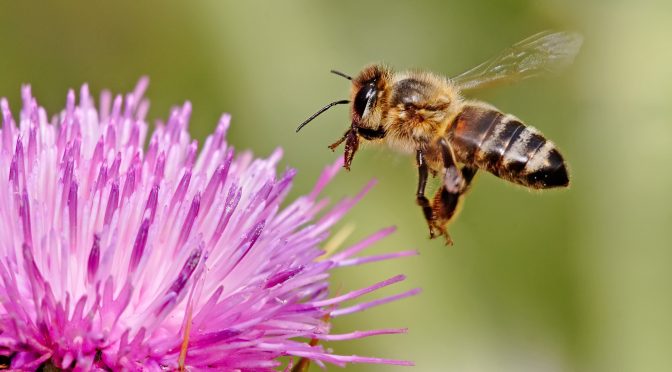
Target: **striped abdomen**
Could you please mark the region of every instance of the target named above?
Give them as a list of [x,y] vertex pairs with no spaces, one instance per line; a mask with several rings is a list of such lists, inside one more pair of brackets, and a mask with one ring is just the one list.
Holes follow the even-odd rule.
[[524,125],[516,118],[502,113],[489,106],[474,104],[467,104],[451,125],[448,135],[456,157],[459,162],[486,170],[499,177],[521,185],[539,189],[568,186],[569,182],[567,170],[563,159],[553,143],[547,140],[535,129]]

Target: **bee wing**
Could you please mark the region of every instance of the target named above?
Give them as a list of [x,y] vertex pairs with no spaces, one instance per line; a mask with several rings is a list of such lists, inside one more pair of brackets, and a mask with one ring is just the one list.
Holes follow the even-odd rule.
[[545,31],[534,35],[515,44],[489,60],[451,79],[459,89],[466,90],[504,83],[518,81],[543,74],[558,72],[572,63],[582,44],[583,38],[580,34],[573,32],[555,32]]

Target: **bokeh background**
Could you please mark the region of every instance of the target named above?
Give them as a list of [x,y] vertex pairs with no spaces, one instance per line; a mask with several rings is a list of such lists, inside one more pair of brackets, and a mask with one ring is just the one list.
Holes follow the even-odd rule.
[[[356,230],[347,241],[353,242],[385,226],[396,225],[399,231],[373,248],[377,253],[417,247],[420,257],[344,270],[332,279],[337,287],[352,288],[402,272],[410,277],[405,287],[423,287],[422,295],[338,320],[334,327],[342,332],[358,329],[408,326],[409,334],[332,344],[337,352],[415,360],[419,371],[672,371],[672,72],[672,4],[668,1],[489,0],[465,1],[355,1],[321,2],[307,1],[234,1],[1,2],[0,7],[0,93],[18,108],[20,84],[30,82],[39,101],[52,113],[64,105],[66,90],[88,81],[94,93],[105,87],[121,93],[130,90],[141,75],[150,75],[151,119],[165,118],[170,107],[189,99],[194,105],[191,127],[196,138],[205,138],[224,110],[233,114],[230,142],[264,156],[280,145],[285,149],[285,163],[300,170],[293,196],[307,191],[323,168],[338,156],[325,148],[349,125],[344,106],[326,113],[297,136],[295,126],[328,101],[347,97],[349,82],[327,73],[332,67],[354,75],[366,63],[381,61],[399,68],[424,68],[453,76],[523,38],[545,29],[573,29],[585,34],[585,45],[575,64],[562,75],[476,93],[473,97],[485,100],[539,128],[563,150],[572,172],[571,189],[536,194],[481,173],[458,220],[450,226],[456,245],[448,248],[439,241],[428,241],[425,223],[413,201],[417,175],[411,159],[381,148],[366,148],[358,154],[351,172],[341,174],[327,192],[335,199],[354,193],[374,176],[380,182],[347,218]],[[401,367],[354,365],[348,371],[403,371]]]

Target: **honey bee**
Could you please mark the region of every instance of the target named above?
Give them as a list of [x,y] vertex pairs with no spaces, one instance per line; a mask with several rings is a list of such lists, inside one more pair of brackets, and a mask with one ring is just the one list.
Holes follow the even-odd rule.
[[[350,99],[330,103],[301,123],[297,132],[316,117],[335,105],[350,104],[351,125],[340,139],[328,147],[333,150],[345,142],[344,167],[349,170],[361,140],[384,143],[392,148],[408,153],[414,153],[419,175],[415,201],[421,208],[429,227],[430,238],[444,236],[447,245],[453,243],[446,226],[454,217],[459,204],[479,169],[485,170],[505,180],[533,189],[545,189],[569,186],[569,177],[564,160],[556,146],[538,131],[512,115],[504,113],[488,103],[462,98],[462,91],[508,82],[515,82],[545,73],[557,72],[571,63],[580,49],[582,38],[579,34],[571,32],[542,32],[519,42],[487,61],[453,78],[446,78],[435,73],[413,71],[395,72],[384,65],[376,64],[366,67],[354,78],[337,71],[331,72],[352,81]],[[441,185],[431,202],[424,196],[429,173],[441,179]]]

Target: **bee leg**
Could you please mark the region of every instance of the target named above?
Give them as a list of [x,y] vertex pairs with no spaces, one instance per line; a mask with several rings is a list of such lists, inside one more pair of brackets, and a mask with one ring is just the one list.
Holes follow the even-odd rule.
[[344,168],[349,171],[351,166],[352,160],[359,147],[359,138],[358,127],[353,126],[347,130],[343,136],[337,141],[330,145],[329,147],[333,152],[341,143],[345,142],[344,161]]
[[461,169],[461,174],[465,181],[465,188],[462,193],[464,194],[469,188],[473,179],[476,174],[477,170],[477,168],[468,166],[463,166]]
[[348,129],[341,138],[336,141],[327,147],[333,151],[345,141],[348,137],[351,131],[351,129]]
[[425,191],[428,174],[428,167],[424,155],[423,150],[416,150],[416,161],[418,168],[419,176],[418,181],[418,185],[416,193],[416,203],[422,208],[423,214],[427,222],[430,232],[430,238],[432,239],[439,235],[443,235],[442,227],[437,225],[435,221],[432,207],[425,195]]
[[432,219],[431,226],[441,234],[445,239],[447,245],[452,245],[453,242],[448,232],[446,226],[454,216],[458,208],[461,197],[467,190],[476,172],[476,168],[465,166],[460,169],[456,165],[451,147],[445,139],[441,139],[438,144],[440,146],[444,169],[443,185],[437,192],[431,205]]
[[460,176],[464,183],[462,189],[456,192],[451,191],[444,185],[437,191],[432,204],[432,212],[434,223],[445,238],[447,245],[452,245],[453,241],[447,231],[446,225],[454,218],[461,201],[462,197],[468,189],[476,173],[477,169],[473,167],[465,166],[459,170]]

